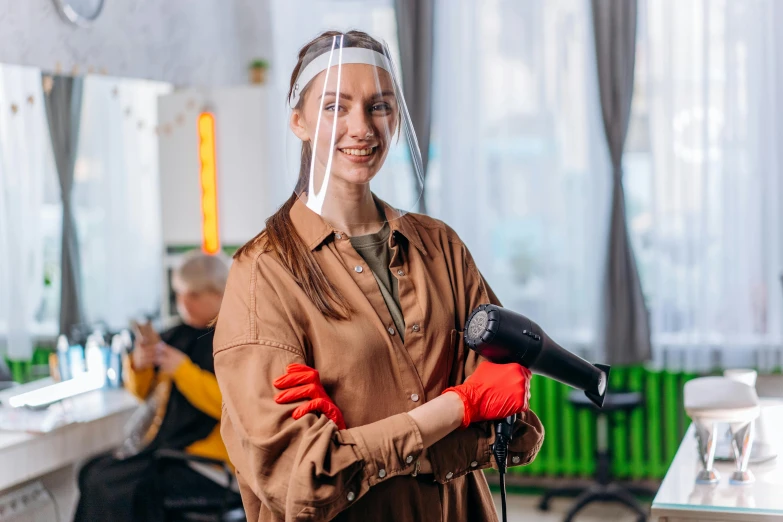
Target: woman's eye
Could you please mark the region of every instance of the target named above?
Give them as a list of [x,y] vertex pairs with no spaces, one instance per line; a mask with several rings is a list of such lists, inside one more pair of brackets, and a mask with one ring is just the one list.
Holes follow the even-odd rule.
[[374,112],[387,112],[391,111],[391,105],[387,103],[383,102],[385,103],[377,103],[373,105],[371,110]]
[[335,112],[339,112],[343,111],[344,113],[344,108],[335,104],[329,104],[325,106],[325,110]]

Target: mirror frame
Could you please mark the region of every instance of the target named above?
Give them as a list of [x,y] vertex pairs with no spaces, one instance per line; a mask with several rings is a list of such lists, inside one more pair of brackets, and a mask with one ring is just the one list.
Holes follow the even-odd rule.
[[84,16],[76,11],[71,5],[69,0],[53,0],[59,14],[67,21],[77,26],[85,28],[91,26],[94,21],[99,17],[105,4],[105,0],[101,0],[99,5],[91,17]]

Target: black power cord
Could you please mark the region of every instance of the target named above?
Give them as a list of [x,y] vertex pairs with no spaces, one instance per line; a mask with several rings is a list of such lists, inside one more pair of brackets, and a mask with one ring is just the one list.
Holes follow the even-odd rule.
[[499,472],[501,496],[502,518],[502,522],[507,522],[506,490],[505,483],[505,477],[507,465],[508,446],[512,438],[512,429],[517,417],[516,414],[495,422],[495,440],[492,449]]

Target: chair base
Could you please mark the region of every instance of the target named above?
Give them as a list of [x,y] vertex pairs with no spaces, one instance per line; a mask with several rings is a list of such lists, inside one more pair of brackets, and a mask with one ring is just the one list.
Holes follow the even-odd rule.
[[543,495],[538,506],[540,510],[545,511],[549,509],[551,499],[557,497],[569,497],[577,495],[575,500],[564,518],[564,522],[573,522],[574,518],[579,511],[592,502],[601,501],[618,502],[626,506],[636,513],[638,522],[645,522],[649,519],[647,512],[636,499],[633,495],[655,496],[655,492],[643,487],[624,487],[615,483],[605,484],[596,483],[586,488],[566,487],[547,490]]

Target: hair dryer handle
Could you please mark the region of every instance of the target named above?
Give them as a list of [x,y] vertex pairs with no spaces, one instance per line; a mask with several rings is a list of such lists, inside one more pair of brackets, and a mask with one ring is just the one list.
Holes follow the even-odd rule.
[[504,436],[509,440],[511,440],[513,425],[516,421],[518,417],[518,414],[514,414],[503,419],[496,421],[495,426],[496,430],[496,434],[500,434]]
[[508,445],[512,438],[513,426],[519,416],[515,414],[502,419],[495,421],[495,442],[492,448],[498,468],[501,473],[505,472],[507,464],[507,453]]

